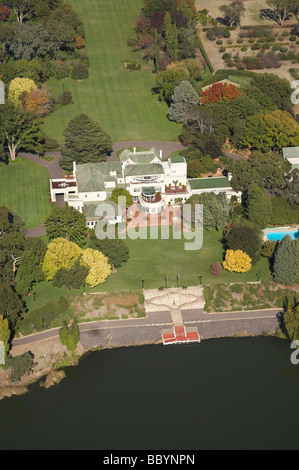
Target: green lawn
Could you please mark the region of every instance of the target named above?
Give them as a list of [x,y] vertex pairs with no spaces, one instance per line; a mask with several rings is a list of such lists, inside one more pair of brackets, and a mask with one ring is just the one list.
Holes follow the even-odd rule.
[[25,223],[26,228],[31,228],[43,225],[45,217],[51,212],[51,206],[49,202],[49,174],[45,169],[33,162],[20,158],[17,163],[6,165],[0,164],[0,205],[5,205],[18,214],[22,218]]
[[[168,275],[168,287],[177,286],[177,274],[180,274],[180,286],[198,285],[200,283],[199,276],[203,276],[202,281],[204,285],[235,282],[249,282],[258,280],[257,273],[261,273],[260,280],[269,280],[269,266],[267,258],[263,258],[248,272],[244,274],[230,273],[224,269],[221,276],[217,278],[212,275],[209,270],[211,263],[218,261],[222,262],[223,250],[221,241],[222,233],[215,230],[204,231],[203,247],[197,251],[184,251],[185,240],[160,240],[143,240],[139,239],[135,240],[127,239],[126,242],[130,249],[130,259],[114,274],[109,277],[104,284],[93,289],[86,288],[86,292],[104,291],[108,292],[140,289],[142,285],[141,281],[144,280],[145,289],[165,287],[165,276]],[[50,300],[67,294],[72,295],[84,291],[68,291],[64,288],[53,287],[51,282],[43,282],[35,287],[36,297],[35,303],[32,295],[25,299],[29,309],[43,305]]]
[[[45,133],[63,143],[63,130],[71,118],[78,113],[82,112],[88,114],[92,118],[100,122],[103,127],[111,136],[114,142],[136,140],[156,140],[171,141],[176,140],[182,126],[167,120],[168,106],[158,101],[156,95],[152,95],[151,91],[154,81],[154,76],[151,72],[152,66],[142,60],[139,52],[133,52],[127,45],[127,40],[133,33],[134,25],[143,4],[143,0],[87,0],[83,3],[79,0],[69,0],[71,4],[85,22],[86,34],[86,48],[90,61],[90,77],[82,81],[77,81],[70,79],[63,81],[52,79],[48,82],[48,86],[56,97],[62,93],[64,84],[65,89],[72,92],[74,103],[58,109],[46,119],[45,128]],[[127,58],[136,59],[142,63],[143,69],[139,72],[130,72],[125,69],[123,61]]]

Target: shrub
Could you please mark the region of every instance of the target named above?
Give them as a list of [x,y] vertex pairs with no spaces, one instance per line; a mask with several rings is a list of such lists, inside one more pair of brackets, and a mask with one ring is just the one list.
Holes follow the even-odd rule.
[[241,47],[241,51],[244,52],[248,51],[247,50],[247,46],[245,45],[244,45]]
[[281,53],[286,53],[288,51],[288,47],[282,45],[279,50],[280,50]]
[[221,53],[224,53],[226,50],[227,49],[223,46],[219,48],[219,52]]
[[69,77],[70,69],[70,64],[66,62],[62,61],[56,61],[54,64],[54,74],[55,78],[59,79],[59,80],[63,79],[67,79]]
[[217,277],[221,275],[222,271],[222,267],[220,263],[218,262],[214,263],[210,266],[210,272],[211,272],[213,276]]
[[226,38],[230,38],[231,34],[229,30],[227,29],[223,31],[223,37]]
[[242,44],[243,43],[243,39],[239,38],[237,41],[238,44]]
[[71,75],[74,80],[78,80],[87,79],[89,76],[89,72],[88,67],[84,62],[80,60],[74,64],[72,68]]
[[223,43],[223,41],[221,40],[217,40],[216,43],[218,45],[222,45]]
[[222,55],[222,59],[225,61],[231,59],[231,57],[232,57],[230,53],[226,53]]
[[298,38],[294,35],[291,35],[289,38],[290,41],[295,42],[297,39]]
[[253,45],[252,43],[251,50],[259,50],[260,49],[260,45],[258,43],[254,43]]
[[62,94],[56,98],[56,104],[62,105],[66,105],[72,103],[72,94],[70,91],[64,90]]
[[18,382],[21,378],[23,376],[28,374],[32,369],[34,365],[33,358],[34,360],[34,355],[29,351],[26,352],[18,356],[13,357],[9,357],[6,361],[8,366],[11,367],[11,373],[10,377],[12,382],[14,383]]

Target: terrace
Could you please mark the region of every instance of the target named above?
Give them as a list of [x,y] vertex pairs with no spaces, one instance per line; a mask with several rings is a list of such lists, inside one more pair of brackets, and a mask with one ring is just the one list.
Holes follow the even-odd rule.
[[165,187],[165,193],[168,194],[180,194],[187,193],[187,189],[186,186],[178,186],[174,185],[176,186],[171,186]]

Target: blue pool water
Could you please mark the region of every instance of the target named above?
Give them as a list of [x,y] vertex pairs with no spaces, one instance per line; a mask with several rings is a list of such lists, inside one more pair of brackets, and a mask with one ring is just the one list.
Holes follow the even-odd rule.
[[266,233],[267,237],[269,241],[277,241],[281,240],[284,236],[288,235],[294,240],[297,238],[299,238],[299,230],[294,230],[292,231],[275,231]]

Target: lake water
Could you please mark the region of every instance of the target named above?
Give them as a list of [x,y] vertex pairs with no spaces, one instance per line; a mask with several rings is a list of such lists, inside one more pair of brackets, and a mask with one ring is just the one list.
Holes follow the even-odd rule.
[[95,352],[81,361],[80,365],[66,370],[67,377],[57,386],[46,390],[37,384],[31,386],[29,394],[0,401],[0,449],[83,449],[128,450],[143,449],[148,450],[173,449],[299,449],[299,367],[290,363],[290,343],[276,338],[261,338],[236,338],[208,340],[200,344],[168,346],[156,345],[115,349]]

